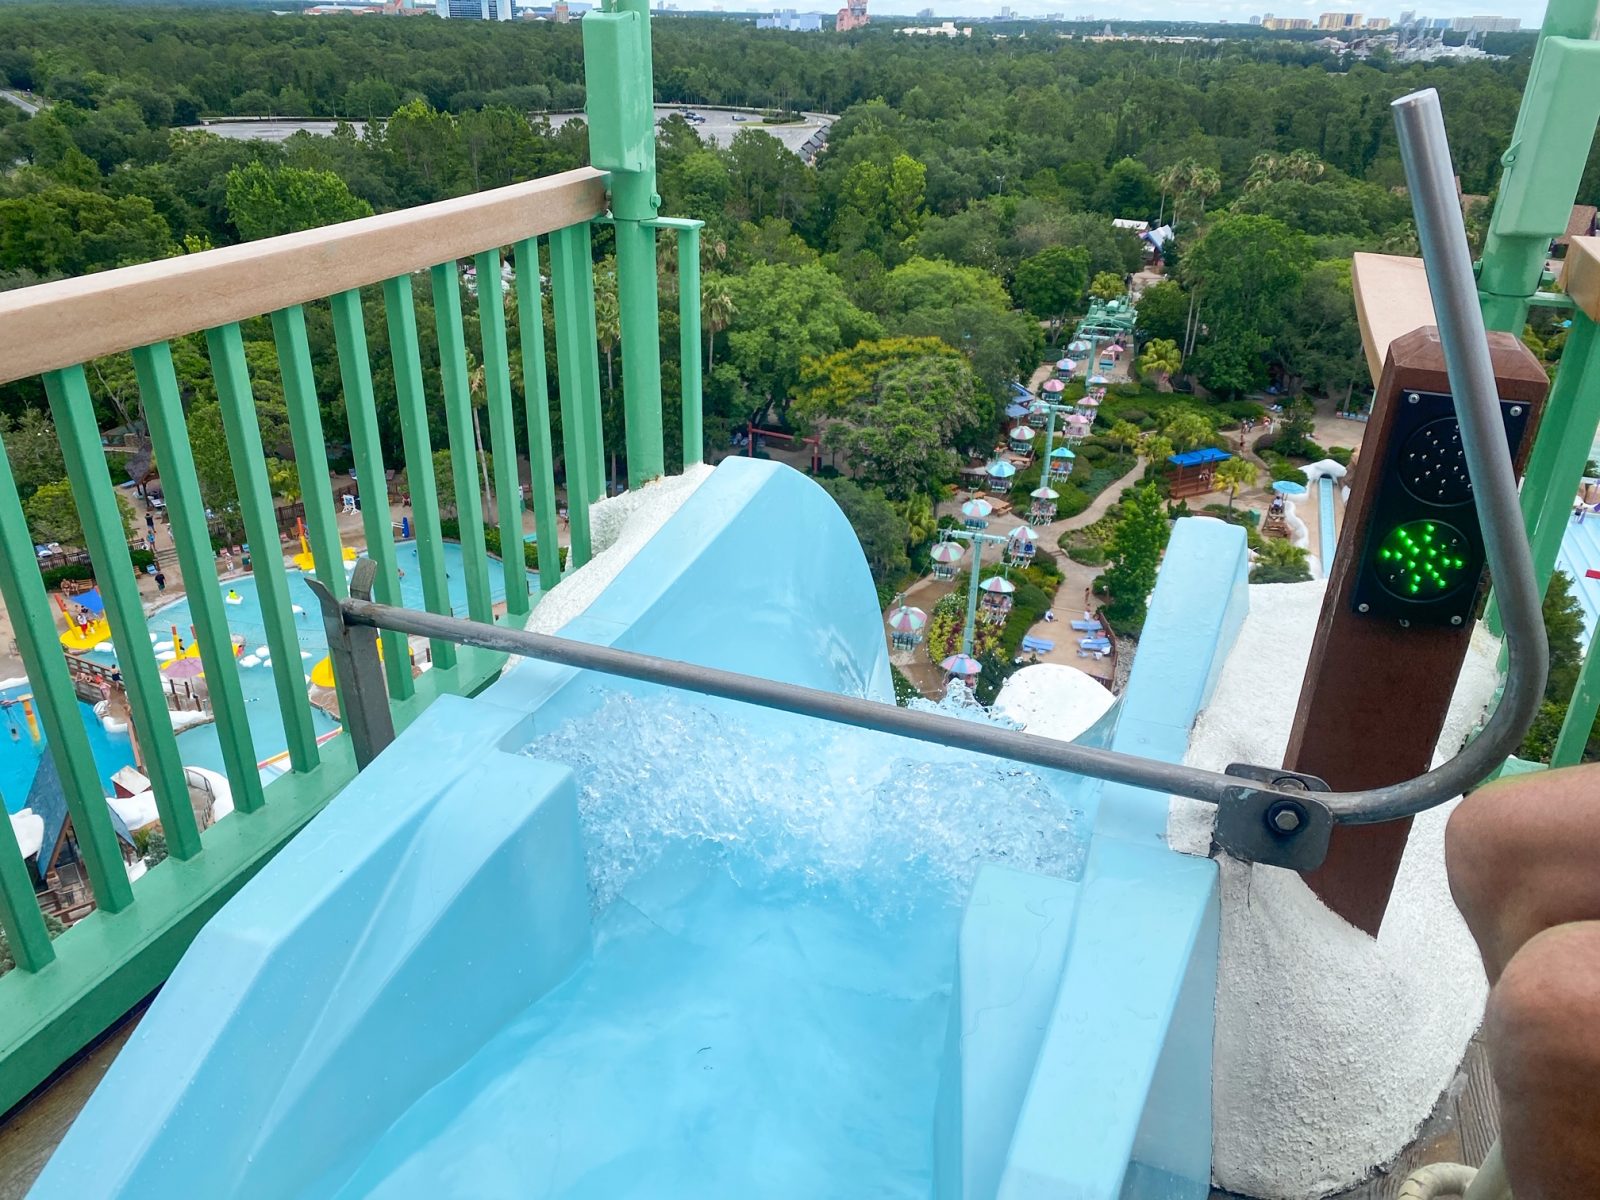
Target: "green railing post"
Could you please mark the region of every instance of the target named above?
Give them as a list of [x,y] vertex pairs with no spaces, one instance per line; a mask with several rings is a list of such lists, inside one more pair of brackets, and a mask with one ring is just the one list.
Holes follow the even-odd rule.
[[1550,39],[1594,39],[1600,18],[1598,0],[1549,0],[1512,139],[1481,260],[1478,283],[1486,327],[1520,336],[1528,318],[1529,298],[1538,290],[1551,238],[1562,233],[1595,131],[1594,96],[1600,89],[1592,61],[1587,67],[1563,53],[1568,47]]
[[[303,310],[299,305],[270,313],[300,487],[306,534],[317,576],[342,597],[346,591],[342,553],[342,543],[333,508],[330,478]],[[335,676],[335,690],[341,714],[346,708],[344,683]]]
[[224,764],[236,810],[251,813],[264,803],[257,756],[248,720],[229,629],[217,587],[209,524],[199,487],[169,344],[164,342],[134,350],[132,356],[155,455],[160,468],[170,530],[187,591]]
[[[411,279],[406,275],[385,281],[383,288],[392,367],[394,371],[409,490],[411,496],[425,609],[436,614],[452,615],[444,562],[438,508]],[[443,669],[453,668],[457,662],[456,646],[448,641],[434,640],[430,642],[433,665]]]
[[1552,768],[1571,766],[1580,763],[1600,712],[1600,630],[1591,640],[1575,686],[1568,704],[1568,709],[1551,755],[1550,764]]
[[557,506],[554,479],[554,460],[550,424],[543,299],[537,239],[520,241],[515,247],[516,285],[518,299],[519,341],[521,345],[531,484],[539,551],[538,563],[541,591],[547,593],[559,583],[561,576]]
[[1600,418],[1600,338],[1594,321],[1574,310],[1571,329],[1534,448],[1530,454],[1521,495],[1525,521],[1532,544],[1534,566],[1541,593],[1549,580],[1571,515],[1572,503]]
[[[12,620],[18,651],[34,693],[42,726],[58,770],[75,834],[98,906],[110,912],[120,911],[133,902],[132,888],[125,871],[96,767],[36,556],[4,445],[0,445],[0,595]],[[140,637],[153,673],[154,660],[141,622]],[[37,907],[30,884],[23,907]],[[31,923],[23,912],[18,926]]]
[[228,324],[205,331],[245,532],[252,545],[257,590],[267,642],[273,661],[272,675],[292,767],[296,772],[311,772],[320,761],[305,683],[298,638],[282,562],[282,548],[241,334],[238,324]]
[[454,261],[434,266],[430,272],[455,497],[468,599],[468,612],[473,620],[486,623],[493,621],[483,520],[483,502],[473,430],[472,405],[465,355],[465,343],[457,267]]
[[590,559],[591,547],[589,508],[604,488],[595,468],[598,453],[599,381],[595,334],[594,280],[588,223],[555,231],[550,237],[551,265],[564,454],[568,500],[571,566],[581,566]]
[[531,608],[526,566],[518,476],[500,254],[496,249],[475,256],[485,389],[489,419],[507,615],[525,616]]
[[656,191],[652,56],[648,0],[614,0],[604,12],[586,17],[583,27],[587,89],[586,107],[592,165],[611,172],[610,191],[615,231],[629,482],[633,487],[664,474],[660,378],[660,357],[655,230],[652,224],[662,201]]
[[[162,682],[151,644],[129,550],[128,533],[111,480],[82,365],[46,374],[44,380],[88,550],[93,561],[130,705],[132,727],[142,752],[143,769],[152,786],[171,855],[182,859],[199,854],[201,845]],[[116,868],[121,869],[120,856],[112,846]],[[67,711],[75,723],[78,717],[74,707]],[[96,797],[104,803],[96,781]]]
[[55,956],[27,867],[10,820],[4,818],[0,823],[0,930],[5,933],[15,965],[23,971],[36,972],[53,961]]
[[680,333],[680,367],[681,425],[683,433],[682,462],[685,470],[703,461],[704,449],[702,392],[702,364],[700,356],[701,322],[700,235],[703,221],[660,217],[655,223],[658,228],[674,230],[677,234],[678,256],[678,290]]
[[[346,291],[329,298],[357,480],[383,480],[384,503],[372,503],[370,497],[360,505],[368,554],[378,566],[373,595],[379,602],[399,606],[401,597],[387,491],[386,473],[379,437],[361,297],[359,291]],[[390,696],[397,701],[415,694],[407,637],[394,631],[383,631],[380,635]],[[346,583],[342,565],[335,580],[328,581],[342,597]]]

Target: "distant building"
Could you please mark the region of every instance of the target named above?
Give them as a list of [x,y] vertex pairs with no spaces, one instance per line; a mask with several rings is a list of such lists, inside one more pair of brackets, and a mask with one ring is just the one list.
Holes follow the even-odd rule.
[[835,29],[839,32],[846,32],[867,26],[870,19],[867,12],[867,0],[847,0],[847,7],[837,10]]
[[1312,28],[1312,21],[1308,18],[1282,18],[1274,17],[1269,14],[1263,17],[1261,24],[1264,29],[1278,31],[1308,30]]
[[1328,12],[1320,15],[1316,26],[1319,30],[1334,31],[1352,30],[1361,29],[1363,22],[1363,14],[1356,12]]
[[454,19],[472,19],[510,21],[513,17],[512,0],[438,0],[436,12],[441,18]]
[[827,14],[816,12],[800,13],[793,9],[775,10],[771,15],[758,18],[756,24],[758,29],[777,29],[789,31],[812,32],[821,31]]
[[1383,17],[1372,17],[1367,19],[1364,25],[1364,29],[1368,31],[1379,31],[1388,30],[1391,26],[1391,19]]
[[998,19],[1002,21],[1008,21],[1013,19],[1013,10],[1008,6],[1002,6],[999,11]]
[[1449,27],[1455,32],[1476,33],[1508,33],[1521,31],[1521,22],[1520,18],[1487,15],[1454,18]]
[[1421,21],[1420,26],[1431,31],[1440,32],[1449,30],[1452,26],[1452,20],[1449,18],[1434,18]]
[[917,18],[921,20],[932,20],[934,16],[934,10],[931,8],[925,8],[918,11]]
[[972,33],[972,27],[968,26],[958,28],[953,21],[946,21],[937,26],[923,27],[903,27],[898,31],[906,35],[919,36],[939,36],[954,37],[963,36],[970,37]]
[[1252,15],[1249,19],[1249,24],[1253,26],[1260,26],[1262,23],[1262,17],[1258,15]]

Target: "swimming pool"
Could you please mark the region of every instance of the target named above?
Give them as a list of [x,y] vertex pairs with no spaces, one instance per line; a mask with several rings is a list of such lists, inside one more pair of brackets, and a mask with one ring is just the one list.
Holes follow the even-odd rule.
[[[317,601],[300,570],[287,571],[290,602],[304,611],[295,614],[299,663],[241,666],[239,671],[257,762],[282,754],[288,744],[274,686],[274,672],[288,668],[308,676],[314,665],[327,655],[327,642]],[[43,743],[32,740],[19,705],[0,709],[0,725],[8,720],[21,731],[15,739],[0,729],[0,786],[8,812],[22,809],[43,752]],[[255,575],[247,575],[217,582],[219,593],[237,593],[238,603],[226,603],[223,608],[231,634],[244,638],[244,654],[253,654],[267,642]],[[134,762],[128,734],[107,733],[89,705],[79,704],[99,773],[109,792],[109,775]],[[212,723],[182,731],[177,741],[185,764],[224,772],[218,729]],[[402,605],[419,609],[424,607],[421,570],[415,540],[395,545]],[[174,628],[186,643],[193,641],[191,605],[186,597],[157,611],[146,623],[158,642],[171,641]],[[446,542],[443,548],[452,613],[463,616],[467,614],[467,591],[461,546]],[[489,563],[490,592],[495,603],[505,600],[504,564],[492,559]],[[337,729],[339,724],[318,709],[312,709],[313,727],[318,737]],[[84,657],[108,665],[116,661],[113,653],[90,652]],[[26,685],[0,692],[0,699],[14,699],[31,691]],[[529,574],[531,588],[538,591],[537,574]]]
[[[31,685],[24,684],[0,690],[0,766],[0,790],[6,812],[16,812],[26,807],[27,797],[45,749],[44,729],[40,723],[38,741],[33,737],[20,700],[32,694]],[[100,778],[106,780],[119,769],[133,764],[132,742],[127,733],[107,733],[89,704],[78,703]]]

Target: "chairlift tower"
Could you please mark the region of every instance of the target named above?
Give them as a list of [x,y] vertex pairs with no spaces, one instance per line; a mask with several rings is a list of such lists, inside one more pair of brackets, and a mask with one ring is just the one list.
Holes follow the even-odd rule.
[[982,555],[986,545],[996,545],[1003,548],[1009,541],[1009,534],[990,534],[977,529],[945,529],[940,536],[940,542],[960,540],[970,542],[973,549],[969,581],[967,611],[963,627],[962,653],[972,655],[977,615]]

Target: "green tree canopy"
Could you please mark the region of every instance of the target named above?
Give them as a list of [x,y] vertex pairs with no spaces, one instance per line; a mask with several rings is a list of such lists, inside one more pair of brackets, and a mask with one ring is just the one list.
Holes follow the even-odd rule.
[[1110,564],[1099,581],[1110,598],[1106,615],[1121,625],[1136,627],[1143,624],[1149,597],[1155,586],[1161,556],[1170,535],[1170,526],[1163,512],[1160,496],[1152,484],[1136,489],[1123,504],[1123,514],[1114,531],[1108,547]]
[[896,338],[867,342],[808,363],[792,412],[803,428],[822,430],[823,445],[841,452],[859,477],[882,488],[889,497],[899,500],[931,489],[952,476],[958,464],[952,445],[977,426],[985,411],[972,370],[963,356],[937,339]]
[[821,485],[837,503],[850,523],[861,545],[874,581],[881,584],[893,584],[904,578],[911,568],[907,552],[908,533],[905,520],[880,489],[862,487],[851,479],[820,479]]
[[229,218],[245,240],[254,240],[372,215],[369,203],[352,195],[344,181],[331,171],[313,171],[287,167],[269,168],[258,162],[228,172],[225,201]]
[[1080,248],[1057,245],[1047,248],[1025,259],[1018,265],[1014,289],[1019,300],[1034,314],[1050,322],[1053,339],[1057,337],[1066,316],[1081,300],[1088,282],[1090,261],[1087,253]]
[[725,277],[724,284],[734,310],[727,332],[728,358],[763,409],[771,402],[784,412],[805,362],[878,334],[882,330],[876,319],[851,303],[840,280],[820,264],[756,264],[743,274]]

